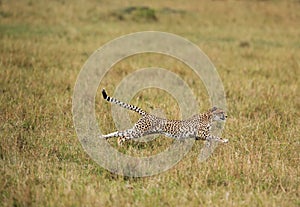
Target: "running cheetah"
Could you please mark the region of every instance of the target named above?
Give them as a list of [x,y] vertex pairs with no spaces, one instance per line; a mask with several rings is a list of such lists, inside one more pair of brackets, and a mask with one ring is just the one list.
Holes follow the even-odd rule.
[[224,121],[227,117],[224,111],[215,107],[212,108],[203,114],[197,114],[188,119],[184,120],[170,120],[158,117],[150,114],[141,109],[136,106],[125,103],[107,95],[107,94],[104,88],[102,91],[103,98],[107,101],[118,105],[127,109],[132,110],[138,113],[142,116],[135,124],[133,128],[122,131],[117,131],[106,135],[102,135],[102,138],[109,139],[107,138],[119,137],[118,142],[121,146],[123,142],[129,139],[134,139],[139,138],[145,135],[154,134],[162,134],[168,137],[177,139],[194,138],[197,140],[213,140],[218,142],[227,143],[229,139],[224,139],[210,134],[213,121]]

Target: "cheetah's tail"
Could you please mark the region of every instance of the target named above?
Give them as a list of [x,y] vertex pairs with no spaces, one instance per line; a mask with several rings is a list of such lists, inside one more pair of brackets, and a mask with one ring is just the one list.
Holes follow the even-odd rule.
[[120,101],[115,98],[108,96],[105,90],[106,89],[102,89],[102,92],[103,98],[109,102],[113,103],[125,108],[136,112],[143,116],[147,115],[148,113],[143,110],[140,108],[136,106],[125,103]]

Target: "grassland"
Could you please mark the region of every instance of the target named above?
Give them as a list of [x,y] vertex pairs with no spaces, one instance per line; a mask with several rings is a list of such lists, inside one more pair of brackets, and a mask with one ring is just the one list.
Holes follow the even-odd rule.
[[[300,1],[292,1],[163,1],[124,1],[88,0],[63,1],[2,0],[0,6],[0,206],[272,206],[300,206],[300,150],[299,127],[300,104],[299,93],[300,61]],[[157,30],[178,34],[194,42],[208,55],[218,70],[226,91],[229,117],[222,135],[230,139],[230,144],[218,147],[207,162],[198,163],[197,158],[203,143],[197,142],[187,156],[175,167],[159,175],[143,178],[131,178],[116,175],[99,166],[86,154],[77,138],[72,121],[72,95],[77,75],[87,58],[101,45],[121,35],[145,30]],[[99,87],[113,91],[122,78],[141,67],[154,66],[164,67],[177,73],[186,81],[196,95],[203,111],[209,106],[208,97],[202,83],[189,72],[184,65],[159,55],[144,55],[123,60],[112,69]],[[148,110],[155,108],[164,109],[167,117],[172,118],[179,116],[177,105],[171,97],[162,92],[153,93],[153,88],[139,94],[132,102]],[[171,141],[163,137],[141,147],[137,145],[126,145],[119,150],[129,153],[156,153],[168,145]],[[108,104],[103,102],[98,94],[96,109],[100,126],[106,133],[115,130]],[[129,6],[147,6],[152,9],[148,12],[125,13]]]

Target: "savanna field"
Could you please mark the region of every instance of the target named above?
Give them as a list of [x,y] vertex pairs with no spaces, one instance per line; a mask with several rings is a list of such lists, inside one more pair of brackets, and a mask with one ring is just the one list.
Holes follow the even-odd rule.
[[[1,0],[0,5],[0,94],[0,206],[223,206],[300,206],[300,148],[299,123],[300,107],[299,88],[300,66],[300,0],[232,1],[144,1],[73,0],[35,1]],[[160,174],[142,178],[134,178],[114,174],[94,162],[84,150],[76,135],[72,113],[72,98],[77,76],[89,56],[102,45],[122,35],[149,30],[161,31],[177,34],[189,40],[201,48],[214,64],[223,83],[226,95],[228,117],[222,136],[229,139],[229,144],[219,145],[210,158],[204,162],[198,162],[198,155],[205,142],[197,141],[189,152],[176,166]],[[141,68],[154,66],[168,69],[181,77],[193,91],[199,104],[199,109],[195,109],[195,114],[207,110],[210,106],[209,97],[203,84],[186,65],[175,59],[157,54],[143,54],[130,57],[113,66],[100,84],[96,99],[96,114],[99,126],[105,134],[116,130],[110,111],[111,105],[101,99],[101,88],[105,87],[111,94],[123,78]],[[151,88],[140,92],[129,102],[149,111],[160,108],[167,118],[180,119],[180,112],[175,99],[164,91]],[[157,154],[169,146],[172,140],[163,136],[146,143],[127,142],[124,146],[117,146],[116,138],[108,141],[121,152],[135,156]],[[129,111],[132,120],[136,120],[140,117]]]

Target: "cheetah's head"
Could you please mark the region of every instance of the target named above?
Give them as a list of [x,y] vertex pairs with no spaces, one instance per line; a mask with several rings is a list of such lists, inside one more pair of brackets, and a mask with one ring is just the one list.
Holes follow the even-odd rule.
[[227,117],[226,113],[223,110],[216,107],[214,107],[210,109],[210,113],[212,114],[212,120],[215,121],[225,121]]

